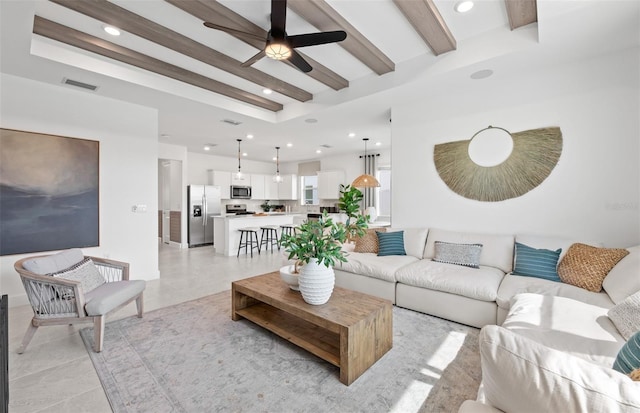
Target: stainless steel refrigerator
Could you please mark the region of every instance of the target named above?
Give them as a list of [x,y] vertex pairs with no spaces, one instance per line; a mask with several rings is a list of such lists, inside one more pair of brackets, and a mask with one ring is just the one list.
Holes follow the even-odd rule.
[[203,245],[211,245],[214,241],[214,221],[213,217],[221,215],[221,192],[220,187],[216,186],[202,185],[188,185],[189,212],[188,229],[188,241],[189,247],[193,247]]

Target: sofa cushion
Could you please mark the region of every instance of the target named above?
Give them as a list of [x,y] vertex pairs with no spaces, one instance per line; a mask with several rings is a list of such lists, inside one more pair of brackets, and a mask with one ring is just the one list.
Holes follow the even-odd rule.
[[513,274],[517,275],[534,277],[546,279],[552,281],[561,282],[556,270],[558,262],[562,249],[559,248],[554,251],[546,249],[540,249],[534,248],[516,241],[515,244],[515,262]]
[[[87,258],[76,264],[64,270],[49,274],[48,275],[58,278],[61,278],[76,281],[80,281],[83,293],[85,294],[93,290],[106,282],[104,278],[99,271],[91,259]],[[61,298],[69,299],[73,299],[73,292],[69,295],[64,296]]]
[[378,256],[372,253],[350,253],[346,255],[347,262],[338,263],[334,268],[344,271],[380,279],[391,282],[396,282],[395,274],[401,268],[417,261],[417,258],[409,255],[399,256]]
[[423,256],[428,259],[433,259],[435,255],[435,241],[440,241],[453,243],[478,244],[483,245],[480,261],[480,266],[489,266],[501,269],[503,273],[512,272],[514,243],[514,237],[511,235],[503,235],[457,232],[439,229],[430,229],[428,235]]
[[502,326],[521,335],[547,346],[601,365],[611,367],[615,358],[625,341],[607,315],[607,309],[568,298],[526,293],[516,295],[512,301],[510,310]]
[[616,264],[611,270],[605,278],[603,282],[603,288],[609,295],[614,303],[618,304],[637,291],[640,291],[640,245],[628,248],[629,254]]
[[458,295],[482,301],[495,301],[500,283],[504,275],[499,269],[492,267],[481,267],[477,269],[450,264],[441,263],[429,260],[420,260],[397,270],[396,279],[399,283]]
[[632,381],[626,376],[609,367],[599,366],[584,360],[550,348],[499,326],[486,326],[480,331],[479,344],[481,359],[483,393],[487,403],[506,412],[636,412],[640,412],[640,383]]
[[608,315],[623,337],[628,340],[635,332],[640,331],[640,290],[609,310]]
[[624,374],[629,374],[634,370],[640,368],[640,332],[638,330],[620,350],[613,365],[613,369]]
[[363,253],[378,253],[379,247],[378,238],[376,232],[385,232],[385,228],[376,228],[372,229],[367,229],[364,235],[355,239],[354,252]]
[[405,254],[413,256],[419,259],[423,258],[423,253],[427,238],[428,230],[427,228],[388,228],[386,232],[392,232],[403,231]]
[[434,256],[433,261],[464,266],[472,268],[479,268],[480,257],[482,250],[482,244],[461,244],[436,241],[434,247]]
[[145,280],[128,280],[126,281],[119,281],[106,283],[95,289],[85,295],[85,310],[88,316],[104,315],[126,302],[137,296],[144,291],[146,284]]
[[630,252],[624,249],[604,248],[600,248],[580,243],[572,244],[567,253],[563,258],[558,266],[558,274],[563,282],[577,286],[595,292],[601,291],[603,281],[611,269]]
[[605,292],[596,293],[568,284],[546,280],[540,278],[520,276],[511,274],[507,274],[504,278],[498,290],[498,295],[496,300],[499,307],[508,310],[510,306],[511,299],[516,295],[522,293],[531,293],[571,298],[607,309],[611,308],[614,304]]
[[43,275],[57,272],[70,267],[80,262],[84,259],[84,255],[80,249],[70,249],[58,253],[46,256],[29,259],[23,262],[23,267],[27,270],[36,274]]
[[376,232],[378,239],[378,256],[399,255],[406,255],[406,252],[404,248],[404,231],[397,231],[389,233]]

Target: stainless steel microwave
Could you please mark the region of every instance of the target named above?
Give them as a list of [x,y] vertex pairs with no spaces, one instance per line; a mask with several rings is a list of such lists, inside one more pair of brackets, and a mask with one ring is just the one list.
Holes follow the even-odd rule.
[[232,200],[233,199],[251,199],[251,187],[249,186],[239,186],[231,185],[230,190]]

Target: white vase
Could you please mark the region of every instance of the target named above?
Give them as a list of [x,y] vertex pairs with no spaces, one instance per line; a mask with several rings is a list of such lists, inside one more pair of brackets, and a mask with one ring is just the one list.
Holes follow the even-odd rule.
[[288,265],[280,268],[280,275],[284,282],[288,284],[290,289],[295,291],[299,291],[299,274],[294,272],[295,270],[295,265]]
[[299,270],[299,289],[305,302],[312,305],[321,305],[327,302],[332,294],[335,282],[335,276],[333,268],[318,263],[316,259],[311,259],[310,262],[302,266]]

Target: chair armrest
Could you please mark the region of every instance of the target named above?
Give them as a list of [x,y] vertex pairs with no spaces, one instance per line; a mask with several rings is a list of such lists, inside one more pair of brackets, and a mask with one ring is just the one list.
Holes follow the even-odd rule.
[[129,280],[129,263],[109,259],[90,256],[86,256],[86,258],[90,258],[94,263],[97,267],[102,276],[104,277],[107,282],[112,282],[116,281]]
[[44,275],[39,275],[20,268],[15,268],[19,273],[29,301],[32,307],[34,313],[34,317],[39,319],[54,318],[63,316],[68,317],[80,317],[84,316],[84,309],[81,315],[77,309],[83,309],[85,304],[84,293],[80,281],[71,280]]

